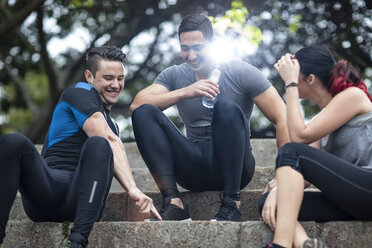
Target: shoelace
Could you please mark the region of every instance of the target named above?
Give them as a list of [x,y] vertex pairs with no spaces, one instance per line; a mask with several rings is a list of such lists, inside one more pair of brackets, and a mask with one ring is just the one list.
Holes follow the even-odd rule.
[[215,217],[224,219],[228,219],[229,218],[229,214],[234,211],[235,211],[235,210],[234,206],[230,205],[221,204],[221,205],[218,212]]
[[223,192],[220,192],[219,196],[220,200],[213,202],[209,204],[210,206],[216,204],[216,203],[220,203],[219,211],[218,212],[215,216],[215,218],[221,218],[222,216],[222,219],[228,219],[229,212],[236,211],[234,206],[230,204],[229,205],[225,205],[223,201]]
[[162,217],[167,211],[169,211],[170,208],[169,207],[170,204],[164,203],[162,203],[162,206],[159,212],[159,213]]
[[215,201],[209,204],[209,206],[211,206],[217,204],[217,203],[222,204],[223,200],[223,194],[221,191],[219,195],[220,200]]
[[162,206],[159,212],[160,215],[163,216],[167,215],[170,210],[171,212],[171,203],[169,202],[170,203],[163,201],[162,204]]

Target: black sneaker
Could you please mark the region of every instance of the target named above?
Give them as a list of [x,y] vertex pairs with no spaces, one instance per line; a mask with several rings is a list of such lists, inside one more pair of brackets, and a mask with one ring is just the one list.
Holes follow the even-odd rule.
[[183,201],[184,209],[181,208],[175,205],[170,203],[171,202],[171,198],[166,198],[163,202],[161,210],[160,209],[160,214],[163,220],[183,221],[191,221],[191,220],[187,204],[186,205]]
[[241,221],[241,213],[239,209],[237,208],[236,203],[235,201],[230,198],[227,197],[223,199],[218,212],[212,219],[211,221],[234,221],[238,222]]
[[72,241],[68,240],[63,247],[64,248],[84,248],[83,245],[82,245],[79,243]]

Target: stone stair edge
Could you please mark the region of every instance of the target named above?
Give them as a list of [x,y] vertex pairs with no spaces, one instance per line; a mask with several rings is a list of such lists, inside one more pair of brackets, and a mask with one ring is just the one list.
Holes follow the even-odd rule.
[[[176,222],[172,221],[158,222],[131,222],[122,221],[118,222],[100,222],[96,223],[90,236],[88,248],[95,247],[198,247],[251,247],[249,248],[261,247],[266,243],[271,241],[273,235],[269,229],[262,221],[228,222],[195,221],[187,222]],[[325,241],[329,248],[364,247],[369,247],[370,243],[370,238],[366,235],[361,235],[361,233],[371,233],[372,229],[372,222],[354,221],[330,222],[326,223],[306,222],[301,222],[311,237],[318,237]],[[6,238],[4,243],[5,247],[59,247],[65,239],[64,228],[64,224],[47,222],[45,223],[34,223],[30,221],[18,221],[10,220]],[[22,233],[23,240],[18,239]]]
[[[181,197],[188,206],[189,208],[190,214],[193,220],[208,220],[212,218],[218,210],[219,206],[220,196],[219,192],[215,191],[199,192],[180,192]],[[103,221],[137,221],[144,220],[146,217],[138,212],[128,197],[126,192],[119,191],[117,192],[110,192],[102,218]],[[241,195],[241,204],[242,220],[260,220],[258,209],[258,200],[262,193],[262,190],[251,190],[247,191],[243,191]],[[18,194],[11,211],[10,216],[10,220],[23,220],[28,219],[23,209],[20,195]],[[160,210],[162,202],[162,197],[160,192],[153,191],[151,192],[145,192],[148,196],[152,198],[157,209]]]

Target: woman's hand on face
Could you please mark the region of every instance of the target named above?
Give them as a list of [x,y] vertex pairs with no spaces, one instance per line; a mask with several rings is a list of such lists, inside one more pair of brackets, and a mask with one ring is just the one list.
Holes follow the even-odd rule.
[[278,72],[285,84],[286,85],[290,84],[292,82],[298,82],[299,75],[300,71],[300,67],[298,62],[297,59],[295,59],[294,55],[288,53],[280,58],[276,64],[274,64],[274,67]]

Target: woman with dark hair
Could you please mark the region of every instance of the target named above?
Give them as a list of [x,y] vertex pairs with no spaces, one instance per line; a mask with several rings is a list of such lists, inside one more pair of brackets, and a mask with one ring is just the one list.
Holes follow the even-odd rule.
[[[288,129],[292,143],[285,144],[279,151],[276,163],[276,176],[267,186],[263,195],[260,199],[259,205],[263,219],[274,232],[273,242],[265,247],[326,247],[323,242],[315,238],[309,238],[298,220],[304,220],[322,222],[336,220],[372,220],[372,100],[367,91],[366,85],[361,81],[359,73],[345,61],[336,62],[327,48],[323,46],[311,46],[299,50],[295,56],[288,54],[282,57],[274,66],[279,73],[285,84],[286,92]],[[317,104],[322,111],[307,124],[302,117],[299,102],[299,98],[311,100]],[[313,192],[303,192],[310,182],[321,191]]]

